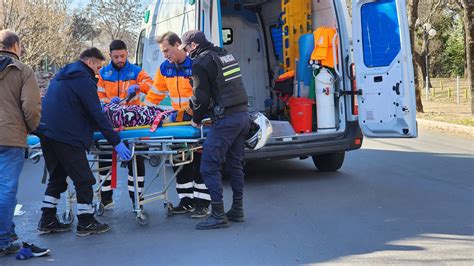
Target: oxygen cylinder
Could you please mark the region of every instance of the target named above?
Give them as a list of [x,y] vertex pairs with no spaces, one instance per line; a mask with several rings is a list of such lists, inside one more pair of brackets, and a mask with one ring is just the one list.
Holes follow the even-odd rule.
[[316,104],[317,126],[317,132],[323,132],[325,133],[336,132],[336,120],[335,99],[334,95],[335,91],[335,79],[331,72],[327,68],[322,68],[319,73],[315,77],[315,90]]
[[312,69],[308,63],[309,60],[314,47],[314,37],[312,33],[308,34],[301,35],[299,39],[299,53],[300,57],[297,66],[297,79],[299,83],[299,93],[298,97],[308,97],[310,93],[310,87],[312,76]]

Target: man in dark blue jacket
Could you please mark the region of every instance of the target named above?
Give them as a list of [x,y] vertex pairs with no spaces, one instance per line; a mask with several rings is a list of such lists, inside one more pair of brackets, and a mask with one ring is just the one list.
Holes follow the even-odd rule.
[[71,226],[59,222],[56,217],[57,205],[61,194],[67,190],[66,178],[69,176],[72,180],[76,189],[78,222],[76,235],[81,236],[105,232],[110,229],[108,225],[100,223],[94,218],[94,209],[92,204],[93,196],[93,187],[95,180],[88,163],[86,152],[91,146],[93,141],[93,131],[98,128],[123,160],[130,160],[131,151],[122,143],[118,134],[114,131],[110,123],[102,112],[97,92],[97,79],[95,78],[105,59],[101,52],[96,48],[91,48],[81,52],[80,60],[64,67],[55,77],[50,84],[43,102],[42,117],[37,132],[40,138],[42,150],[50,177],[43,202],[42,216],[38,226],[39,233],[45,233],[69,231]]

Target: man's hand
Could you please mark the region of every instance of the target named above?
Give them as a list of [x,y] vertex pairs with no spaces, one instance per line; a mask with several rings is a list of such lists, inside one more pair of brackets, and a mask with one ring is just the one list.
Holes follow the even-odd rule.
[[127,97],[128,97],[133,94],[136,94],[140,89],[139,85],[135,84],[133,85],[132,85],[128,88],[127,93]]
[[191,121],[191,125],[196,128],[200,128],[201,126],[201,124],[196,123],[193,121]]
[[119,104],[121,100],[120,98],[116,96],[116,97],[113,98],[109,101],[114,104]]

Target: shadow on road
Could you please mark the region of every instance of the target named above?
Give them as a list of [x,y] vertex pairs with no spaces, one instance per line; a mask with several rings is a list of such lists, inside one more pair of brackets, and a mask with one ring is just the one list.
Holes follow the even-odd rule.
[[[389,251],[385,256],[401,263],[406,263],[403,253],[427,250],[431,255],[425,259],[421,254],[419,262],[429,262],[437,257],[445,262],[455,263],[464,260],[457,257],[456,249],[445,254],[442,250],[449,250],[449,246],[459,248],[468,260],[474,260],[474,197],[474,157],[464,154],[444,154],[364,149],[347,154],[345,163],[340,171],[336,173],[318,172],[310,159],[302,161],[297,160],[252,162],[248,164],[246,177],[247,193],[259,193],[263,195],[272,208],[272,212],[266,214],[271,217],[269,228],[284,228],[291,225],[293,229],[283,238],[314,250],[310,253],[302,254],[298,263],[309,263],[326,262],[353,255],[368,255],[381,251]],[[273,196],[268,196],[262,190],[270,190]],[[433,244],[432,235],[436,236],[437,244]],[[445,249],[437,247],[441,242]],[[390,257],[391,252],[397,256]]]

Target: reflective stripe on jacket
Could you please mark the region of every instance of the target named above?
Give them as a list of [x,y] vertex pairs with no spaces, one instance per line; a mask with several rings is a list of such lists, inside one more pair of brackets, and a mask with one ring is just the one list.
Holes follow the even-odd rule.
[[156,73],[153,85],[146,96],[145,103],[150,106],[158,106],[163,99],[164,99],[168,94],[171,100],[173,109],[178,110],[188,107],[190,98],[193,94],[191,82],[190,82],[192,75],[192,60],[187,56],[185,60],[182,64],[176,64],[172,63],[167,60],[162,63]]
[[[118,96],[122,99],[127,97],[127,91],[130,86],[136,84],[140,85],[140,92],[146,95],[152,86],[152,81],[146,72],[139,67],[127,61],[124,67],[119,71],[116,70],[111,63],[100,70],[98,85],[98,94],[101,102],[109,103],[111,99]],[[127,104],[132,105],[143,105],[140,93]]]

